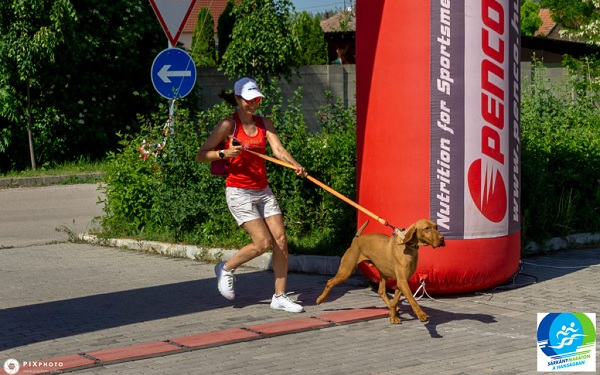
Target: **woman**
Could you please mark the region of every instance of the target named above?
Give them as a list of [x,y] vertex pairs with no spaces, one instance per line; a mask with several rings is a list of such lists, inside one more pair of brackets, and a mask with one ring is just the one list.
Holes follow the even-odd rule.
[[[240,266],[273,248],[272,262],[275,280],[275,292],[270,305],[273,309],[291,312],[302,312],[304,308],[285,295],[288,270],[288,247],[282,212],[268,184],[265,160],[244,150],[248,149],[265,155],[267,141],[275,157],[293,165],[298,176],[306,176],[306,170],[290,154],[283,146],[271,120],[259,117],[254,114],[263,96],[254,80],[247,78],[242,78],[234,84],[234,94],[221,94],[222,97],[233,105],[237,105],[237,109],[233,115],[220,121],[198,152],[196,158],[198,162],[209,162],[225,158],[230,158],[229,172],[226,178],[226,198],[229,209],[238,224],[250,235],[252,242],[241,249],[228,261],[218,264],[215,268],[218,290],[226,298],[231,300],[235,297],[233,272]],[[222,141],[226,141],[224,149],[214,150]]]

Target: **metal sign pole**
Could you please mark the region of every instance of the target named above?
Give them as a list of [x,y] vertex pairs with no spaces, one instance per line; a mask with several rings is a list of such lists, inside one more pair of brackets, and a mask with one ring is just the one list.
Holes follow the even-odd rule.
[[152,7],[168,39],[167,49],[159,53],[152,64],[151,73],[151,80],[157,92],[168,100],[169,111],[168,132],[172,133],[174,129],[175,101],[179,98],[183,98],[191,92],[195,84],[196,78],[196,69],[192,57],[182,49],[175,48],[180,35],[195,5],[198,0],[149,0]]

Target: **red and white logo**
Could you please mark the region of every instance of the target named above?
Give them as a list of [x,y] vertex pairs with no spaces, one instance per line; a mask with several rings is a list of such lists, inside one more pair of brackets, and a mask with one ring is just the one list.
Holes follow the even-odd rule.
[[465,44],[465,70],[477,73],[465,75],[465,132],[468,138],[465,142],[465,166],[466,170],[465,203],[465,238],[480,236],[499,236],[507,233],[509,164],[509,146],[508,105],[510,69],[509,70],[508,43],[509,29],[508,4],[501,0],[484,0],[470,3],[466,10],[471,14],[466,17]]
[[470,194],[476,206],[483,216],[492,222],[497,223],[501,222],[506,215],[507,209],[507,195],[505,182],[500,171],[492,166],[489,162],[482,166],[482,159],[477,159],[471,165],[468,170],[467,181]]

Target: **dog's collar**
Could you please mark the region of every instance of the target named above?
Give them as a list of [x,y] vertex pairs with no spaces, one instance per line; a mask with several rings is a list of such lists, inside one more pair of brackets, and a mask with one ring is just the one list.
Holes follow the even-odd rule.
[[420,247],[419,246],[418,244],[405,243],[405,246],[416,250]]
[[[405,241],[403,240],[407,237],[406,236],[403,232],[403,229],[401,228],[395,228],[393,232],[393,235],[399,237],[401,241]],[[410,248],[417,249],[419,248],[419,245],[415,244],[408,243],[404,243],[404,245]]]
[[405,235],[402,228],[395,228],[393,232],[394,235],[399,237],[402,240],[404,240],[406,236]]

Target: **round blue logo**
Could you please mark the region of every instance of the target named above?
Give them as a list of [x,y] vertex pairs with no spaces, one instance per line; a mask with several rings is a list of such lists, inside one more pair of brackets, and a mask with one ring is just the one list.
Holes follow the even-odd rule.
[[543,318],[538,327],[537,339],[539,347],[547,357],[558,358],[575,355],[581,349],[594,344],[596,335],[594,326],[590,319],[583,313],[550,313]]

